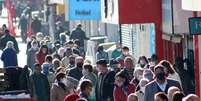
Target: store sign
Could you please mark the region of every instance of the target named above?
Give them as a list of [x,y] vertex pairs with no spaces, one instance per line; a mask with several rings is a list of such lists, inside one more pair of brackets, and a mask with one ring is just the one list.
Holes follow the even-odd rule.
[[68,14],[68,19],[71,20],[100,20],[101,18],[101,5],[100,0],[68,0],[68,8],[69,6],[68,11],[69,9]]
[[184,10],[197,11],[201,11],[201,0],[182,0],[182,9]]
[[63,5],[64,4],[64,0],[49,0],[49,4],[62,4]]
[[201,17],[191,17],[193,18],[189,18],[189,24],[190,34],[193,35],[197,34],[201,35]]

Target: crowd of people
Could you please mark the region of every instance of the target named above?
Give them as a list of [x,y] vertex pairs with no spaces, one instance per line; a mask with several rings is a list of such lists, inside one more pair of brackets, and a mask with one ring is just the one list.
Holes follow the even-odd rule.
[[[0,47],[3,51],[1,59],[6,70],[5,75],[8,75],[9,84],[10,86],[7,90],[16,90],[23,89],[29,91],[32,97],[36,99],[36,101],[198,101],[201,99],[196,95],[194,93],[194,86],[193,79],[189,71],[191,67],[185,68],[184,61],[182,58],[177,58],[175,63],[173,66],[169,61],[165,60],[159,61],[157,55],[153,54],[149,59],[145,56],[140,56],[138,60],[133,58],[131,54],[129,54],[129,47],[121,46],[118,42],[116,45],[116,49],[112,52],[111,56],[105,51],[103,46],[98,47],[95,58],[96,62],[95,65],[89,60],[85,58],[85,53],[83,41],[84,39],[88,39],[85,35],[85,33],[81,31],[81,25],[78,25],[77,30],[79,31],[72,31],[72,33],[69,40],[62,41],[60,40],[53,42],[50,36],[44,36],[43,33],[37,33],[36,36],[32,36],[30,41],[27,42],[27,49],[26,53],[27,57],[27,65],[22,68],[18,68],[18,62],[23,62],[17,59],[17,57],[19,50],[17,43],[14,37],[10,36],[8,30],[4,30],[4,34],[0,37]],[[20,73],[14,71],[17,69],[22,71]],[[13,76],[13,72],[16,76]],[[19,73],[19,78],[17,76]]]

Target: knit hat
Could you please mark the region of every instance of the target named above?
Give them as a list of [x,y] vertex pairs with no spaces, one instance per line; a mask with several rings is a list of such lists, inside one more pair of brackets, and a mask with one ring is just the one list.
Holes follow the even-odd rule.
[[96,64],[99,64],[103,65],[103,64],[107,65],[107,61],[105,59],[101,59],[97,61]]
[[116,59],[112,59],[111,61],[110,59],[110,66],[117,64],[119,64],[119,63]]

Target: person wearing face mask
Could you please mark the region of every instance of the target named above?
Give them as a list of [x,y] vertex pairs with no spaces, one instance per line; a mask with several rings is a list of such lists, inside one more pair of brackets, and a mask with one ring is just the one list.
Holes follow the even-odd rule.
[[147,83],[148,85],[149,81],[149,80],[144,78],[142,79],[141,79],[139,83],[139,88],[141,88],[137,91],[135,92],[137,93],[135,93],[138,98],[138,101],[144,101],[145,87]]
[[82,72],[82,68],[84,60],[83,57],[76,57],[75,62],[76,66],[70,69],[68,75],[69,76],[70,76],[78,80],[80,80],[83,75]]
[[153,79],[154,74],[153,73],[150,69],[145,69],[143,73],[143,78],[145,78],[149,80],[150,81],[154,80]]
[[126,57],[124,61],[124,69],[122,69],[126,72],[127,72],[128,75],[127,75],[130,82],[133,78],[135,76],[133,75],[134,69],[134,61],[132,57]]
[[143,78],[143,70],[144,69],[140,68],[137,67],[134,72],[134,74],[133,72],[134,78],[130,81],[136,86],[137,86],[142,78]]
[[117,43],[116,44],[116,48],[112,53],[111,57],[114,59],[118,58],[121,54],[121,48],[122,48],[119,42]]
[[162,65],[158,65],[156,66],[155,66],[154,70],[155,76],[156,76],[154,80],[147,85],[146,84],[145,90],[144,101],[154,101],[154,95],[159,92],[163,92],[167,94],[168,93],[168,89],[173,86],[178,87],[181,91],[182,89],[179,83],[179,82],[174,80],[168,79],[167,78],[165,74],[164,67]]
[[34,72],[30,77],[30,85],[31,93],[32,97],[36,98],[36,101],[50,101],[50,87],[47,77],[43,74],[41,72],[41,65],[36,63],[34,66],[33,71]]
[[62,66],[67,67],[67,68],[73,66],[74,67],[75,62],[75,58],[79,56],[78,55],[73,53],[73,50],[71,48],[67,48],[65,52],[65,56],[62,58],[61,63],[62,61]]
[[61,46],[58,50],[58,55],[60,56],[60,60],[64,57],[65,53],[64,55],[65,51],[66,50],[62,47]]
[[120,63],[120,64],[122,68],[125,66],[125,62],[124,61],[126,57],[130,57],[133,58],[129,53],[129,48],[125,46],[121,49],[121,55],[115,59]]
[[75,67],[75,56],[71,55],[70,57],[69,55],[69,61],[68,66],[64,69],[66,69],[66,73],[68,74],[69,70],[74,67]]
[[79,95],[81,97],[79,98],[84,98],[88,101],[96,101],[94,100],[90,100],[89,97],[94,94],[93,93],[92,90],[93,92],[93,86],[91,81],[86,79],[82,81],[81,80],[80,89],[81,91]]
[[26,55],[28,51],[31,47],[32,49],[32,42],[35,41],[38,43],[39,46],[39,42],[37,41],[35,36],[33,34],[29,40],[28,40],[26,48]]
[[41,66],[45,61],[45,57],[46,57],[48,53],[48,49],[47,45],[42,45],[39,50],[36,54],[36,63],[39,63]]
[[110,69],[114,71],[116,72],[114,73],[118,73],[121,69],[120,65],[118,61],[114,59],[111,59],[110,62]]
[[132,57],[129,53],[129,48],[125,46],[122,48],[122,52],[120,56],[121,57],[117,57],[122,59],[124,60],[126,57],[130,56],[128,57]]
[[127,76],[126,77],[126,73],[125,71],[121,71],[117,73],[115,77],[115,83],[116,85],[113,92],[114,101],[127,101],[127,97],[129,94],[134,93],[135,90],[135,86],[129,82],[129,80]]
[[92,94],[93,92],[93,94],[89,96],[88,100],[89,98],[89,101],[96,101],[95,90],[97,78],[95,74],[93,73],[93,69],[92,65],[91,65],[87,63],[85,63],[83,67],[83,68],[82,72],[83,76],[80,81],[82,81],[86,79],[90,80],[92,82],[93,88]]
[[96,101],[113,101],[113,92],[114,86],[115,76],[115,72],[113,71],[108,70],[107,63],[107,61],[103,59],[100,60],[96,62],[98,71],[99,71],[98,74],[96,86]]
[[148,59],[144,56],[140,56],[138,61],[138,65],[139,64],[141,68],[148,68]]
[[65,96],[66,95],[70,93],[67,88],[67,86],[66,88],[67,82],[66,75],[63,73],[61,72],[56,74],[56,79],[55,83],[53,83],[50,94],[50,101],[63,101],[63,100]]
[[35,40],[34,39],[31,43],[31,48],[28,50],[27,55],[27,63],[28,67],[30,67],[33,71],[34,65],[36,63],[35,59],[35,55],[38,50],[39,50],[38,46],[38,42]]
[[107,52],[105,51],[103,46],[98,46],[98,48],[96,54],[96,61],[101,60],[99,59],[103,59],[107,60],[108,63],[109,61],[109,57]]
[[182,85],[181,82],[180,76],[178,74],[175,70],[170,62],[166,60],[163,60],[159,62],[159,64],[164,66],[164,69],[166,74],[169,79],[177,80],[180,84],[181,85]]

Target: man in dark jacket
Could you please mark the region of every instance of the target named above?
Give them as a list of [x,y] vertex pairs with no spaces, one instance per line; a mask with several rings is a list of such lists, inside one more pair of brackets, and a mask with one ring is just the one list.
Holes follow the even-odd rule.
[[181,91],[182,89],[179,83],[179,82],[174,80],[168,79],[165,77],[164,67],[160,65],[157,65],[156,67],[155,65],[154,72],[156,76],[156,79],[151,82],[150,83],[146,85],[144,99],[144,101],[154,101],[154,95],[159,92],[163,92],[167,94],[169,88],[173,86],[178,87]]
[[0,49],[3,50],[5,48],[8,41],[12,41],[14,43],[14,47],[17,53],[19,53],[18,43],[17,42],[15,38],[16,37],[11,36],[9,32],[9,30],[5,30],[5,34],[0,38]]
[[82,25],[80,23],[75,30],[73,30],[70,36],[70,40],[74,40],[78,39],[80,42],[80,47],[83,47],[84,49],[84,40],[88,40],[90,38],[87,38],[85,33],[82,29]]
[[41,32],[41,28],[42,26],[41,22],[36,15],[35,18],[32,23],[32,29],[35,36],[37,34],[35,33]]
[[31,89],[31,93],[34,98],[36,98],[37,101],[50,101],[50,87],[47,77],[45,75],[41,73],[41,65],[39,64],[35,64],[34,68],[34,72],[31,76],[30,78],[30,82],[31,86],[30,85]]
[[89,98],[91,95],[92,89],[93,91],[93,86],[91,81],[86,79],[86,80],[81,81],[80,88],[81,92],[80,93],[80,98],[84,98],[88,101],[90,101]]
[[19,23],[18,28],[20,28],[21,32],[21,37],[24,43],[25,41],[26,43],[27,33],[28,21],[25,14],[22,14],[21,18],[20,16],[20,20]]
[[79,81],[83,75],[82,73],[82,69],[83,63],[84,61],[82,57],[76,57],[75,61],[76,67],[73,68],[69,70],[68,76],[72,77],[78,80]]
[[60,38],[59,38],[61,33],[64,32],[64,27],[63,29],[62,24],[59,20],[56,24],[56,31],[54,35],[54,39],[56,40],[60,40]]
[[113,101],[113,93],[115,77],[115,72],[113,71],[109,71],[107,67],[107,61],[103,59],[100,60],[96,62],[98,70],[99,70],[97,83],[96,88],[96,95],[97,101]]

